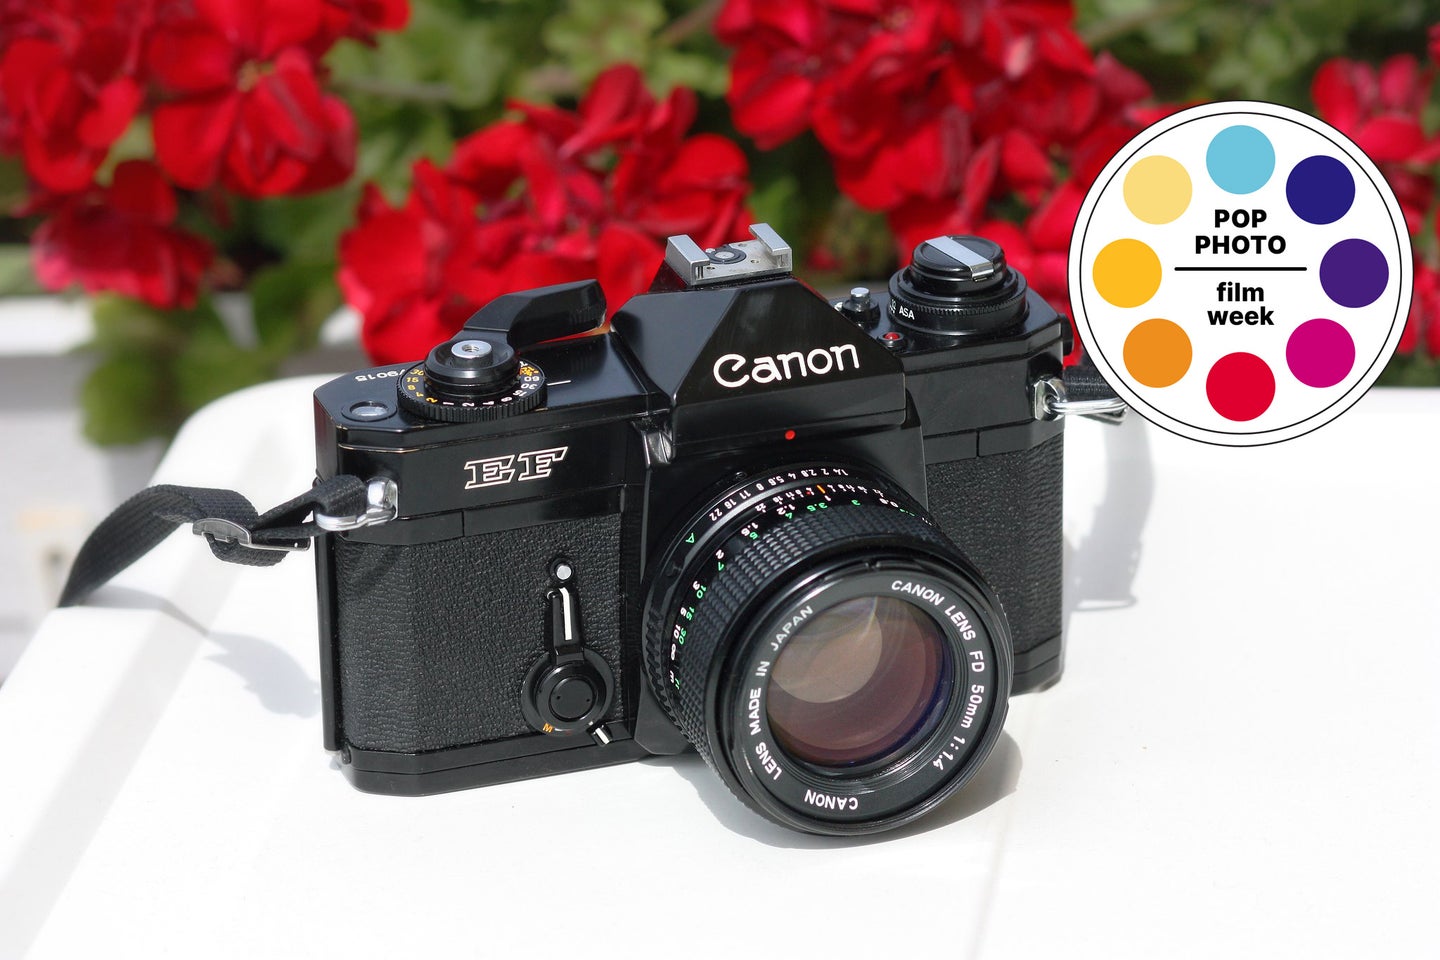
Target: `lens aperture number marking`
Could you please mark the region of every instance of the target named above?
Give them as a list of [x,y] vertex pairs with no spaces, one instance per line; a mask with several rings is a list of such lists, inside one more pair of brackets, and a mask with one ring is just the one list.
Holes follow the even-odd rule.
[[[839,467],[819,467],[780,471],[752,480],[735,490],[708,511],[704,520],[682,539],[682,545],[690,548],[679,558],[679,566],[690,574],[688,589],[681,588],[672,622],[666,669],[666,679],[677,691],[680,687],[678,664],[690,627],[714,577],[768,529],[801,516],[843,505],[878,505],[911,513],[905,506],[872,486],[850,479],[850,472]],[[746,522],[726,536],[722,529],[741,516]],[[712,540],[714,531],[723,531],[720,543]],[[710,562],[699,562],[705,556]]]
[[[986,703],[987,688],[985,684],[971,683],[958,725],[960,730],[969,730],[973,728]],[[963,754],[967,739],[954,734],[946,748],[941,749],[938,756],[930,762],[937,770],[943,771],[947,763],[954,761],[956,754]],[[971,670],[984,670],[983,651],[967,651],[968,656],[981,658],[971,663]]]
[[938,770],[944,771],[946,763],[953,762],[957,753],[963,753],[963,749],[966,744],[966,739],[953,735],[947,748],[940,751],[940,755],[930,762]]
[[[990,691],[988,682],[990,665],[984,649],[968,645],[964,649],[969,676],[968,689],[949,743],[938,751],[930,764],[942,772],[950,762],[966,754],[967,737],[961,737],[959,732],[972,730],[989,712]],[[891,591],[913,603],[930,605],[942,617],[954,626],[962,643],[969,645],[977,639],[978,634],[972,622],[969,610],[932,586],[898,577],[890,585]]]

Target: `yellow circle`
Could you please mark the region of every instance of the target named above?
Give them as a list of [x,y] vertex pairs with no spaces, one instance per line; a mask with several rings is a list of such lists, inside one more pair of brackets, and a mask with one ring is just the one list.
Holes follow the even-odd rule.
[[1096,292],[1108,302],[1117,307],[1135,307],[1143,304],[1158,292],[1161,280],[1161,264],[1155,252],[1143,242],[1129,238],[1113,241],[1101,249],[1094,262],[1092,276]]
[[1124,179],[1123,192],[1126,205],[1137,218],[1149,224],[1166,224],[1178,218],[1187,208],[1192,196],[1192,183],[1187,171],[1180,163],[1169,157],[1156,155],[1144,158],[1132,165]]
[[1123,356],[1125,367],[1133,379],[1148,387],[1167,387],[1179,381],[1189,369],[1193,354],[1192,344],[1186,333],[1177,323],[1164,319],[1156,318],[1142,322],[1131,330],[1124,343]]

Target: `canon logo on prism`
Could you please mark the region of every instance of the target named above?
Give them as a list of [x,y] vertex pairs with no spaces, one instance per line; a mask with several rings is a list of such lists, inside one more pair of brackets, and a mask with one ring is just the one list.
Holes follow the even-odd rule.
[[795,351],[775,355],[750,358],[734,353],[724,354],[715,361],[712,370],[714,378],[721,386],[732,389],[751,383],[763,384],[812,376],[824,376],[846,370],[848,357],[849,369],[859,369],[859,355],[854,343],[812,349],[808,352]]

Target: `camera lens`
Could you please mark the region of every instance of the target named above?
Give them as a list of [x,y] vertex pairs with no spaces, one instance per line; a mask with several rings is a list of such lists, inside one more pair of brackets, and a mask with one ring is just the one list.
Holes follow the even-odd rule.
[[795,634],[775,663],[769,684],[768,717],[777,743],[790,756],[817,766],[853,767],[885,760],[928,731],[937,722],[949,664],[941,631],[919,608],[895,598],[871,596],[846,601],[821,614]]
[[868,834],[914,820],[961,786],[982,765],[1003,725],[1011,673],[1010,636],[1001,609],[983,579],[912,500],[887,484],[840,465],[808,464],[746,478],[713,498],[675,533],[649,589],[644,655],[651,684],[671,718],[737,796],[762,815],[796,829],[825,834]]

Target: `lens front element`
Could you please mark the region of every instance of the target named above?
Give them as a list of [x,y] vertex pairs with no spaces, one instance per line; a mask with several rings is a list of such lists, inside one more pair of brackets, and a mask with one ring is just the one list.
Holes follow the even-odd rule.
[[931,731],[948,692],[950,671],[942,631],[928,616],[908,601],[872,596],[846,601],[816,616],[792,637],[773,667],[768,694],[768,719],[778,745],[792,757],[817,766],[852,767],[881,762]]

